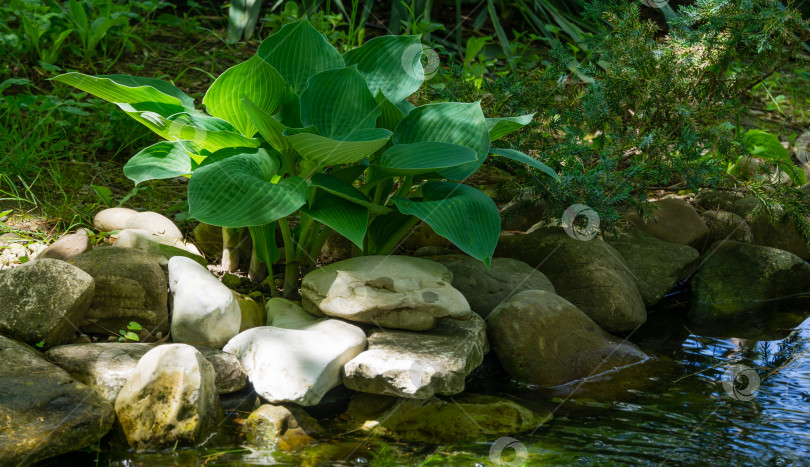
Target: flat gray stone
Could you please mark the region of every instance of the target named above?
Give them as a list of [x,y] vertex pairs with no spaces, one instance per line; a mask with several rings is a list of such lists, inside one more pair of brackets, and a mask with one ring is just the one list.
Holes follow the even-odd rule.
[[349,388],[357,391],[385,395],[425,399],[437,394],[444,395],[460,394],[464,389],[466,376],[482,363],[484,355],[489,351],[484,320],[477,315],[472,315],[468,320],[441,319],[435,328],[424,332],[384,330],[374,329],[368,339],[368,349],[357,356],[344,366],[343,383]]
[[471,313],[468,302],[460,292],[451,286],[452,275],[445,266],[420,258],[393,255],[389,256],[362,256],[324,266],[306,275],[302,282],[303,307],[306,311],[319,316],[328,316],[386,327],[413,330],[426,330],[434,327],[438,318],[449,317],[465,320]]

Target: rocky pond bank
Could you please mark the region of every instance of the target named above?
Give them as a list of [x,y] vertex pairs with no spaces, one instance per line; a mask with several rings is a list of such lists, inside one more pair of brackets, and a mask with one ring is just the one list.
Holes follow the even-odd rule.
[[0,272],[0,465],[26,465],[108,441],[116,449],[144,451],[205,444],[225,430],[234,431],[239,446],[293,452],[355,432],[403,442],[446,444],[472,440],[491,443],[532,430],[553,419],[553,413],[504,395],[464,391],[471,377],[494,366],[520,384],[574,391],[582,381],[613,373],[643,374],[645,365],[658,357],[627,340],[674,288],[691,287],[689,321],[701,327],[741,328],[752,316],[769,316],[787,299],[810,293],[810,250],[790,224],[767,225],[750,201],[707,191],[689,203],[679,198],[660,199],[656,219],[645,223],[636,218],[634,226],[616,236],[580,237],[567,228],[540,224],[502,235],[489,271],[479,261],[434,245],[417,250],[417,256],[368,256],[336,261],[304,276],[300,301],[236,292],[210,271],[201,252],[222,250],[216,239],[185,239],[174,223],[159,214],[116,208],[99,212],[94,225],[101,232],[119,231],[114,245],[92,247],[87,232],[71,233],[44,249],[5,237],[3,258],[30,256],[32,260]]

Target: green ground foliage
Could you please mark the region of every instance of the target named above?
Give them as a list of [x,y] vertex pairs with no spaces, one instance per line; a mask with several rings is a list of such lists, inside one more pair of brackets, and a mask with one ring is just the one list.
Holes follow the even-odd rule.
[[[122,175],[122,166],[141,149],[159,139],[103,101],[48,80],[60,73],[123,74],[165,79],[199,101],[218,74],[252,56],[261,39],[308,14],[312,24],[342,53],[385,33],[422,34],[422,42],[436,52],[438,70],[410,100],[414,105],[445,101],[480,102],[486,117],[535,114],[529,126],[492,145],[528,153],[561,175],[558,182],[523,164],[493,158],[468,181],[504,203],[528,191],[541,200],[551,218],[573,203],[585,203],[600,213],[605,224],[620,220],[624,205],[646,210],[645,199],[665,193],[686,193],[706,186],[757,194],[766,210],[781,204],[797,220],[806,212],[806,196],[789,185],[771,183],[774,170],[785,173],[796,187],[806,177],[794,150],[799,136],[807,130],[808,70],[806,63],[808,25],[799,12],[776,0],[673,2],[659,11],[634,2],[485,1],[480,7],[468,2],[267,2],[258,13],[255,31],[248,43],[228,40],[228,12],[218,4],[202,2],[138,2],[126,0],[13,0],[0,7],[0,86],[0,116],[5,130],[0,139],[0,212],[13,209],[12,221],[0,227],[7,230],[40,226],[37,235],[53,235],[90,223],[93,213],[102,207],[120,205],[163,211],[183,223],[187,216],[186,185],[176,179],[146,182],[136,187]],[[755,175],[746,171],[745,158],[752,155],[766,160]]]

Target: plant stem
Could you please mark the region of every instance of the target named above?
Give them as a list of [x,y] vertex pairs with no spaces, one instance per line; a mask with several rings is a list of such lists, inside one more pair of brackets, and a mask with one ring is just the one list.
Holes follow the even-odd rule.
[[287,297],[291,295],[298,277],[298,263],[295,258],[295,247],[287,218],[283,218],[278,220],[279,225],[281,229],[284,244],[285,256],[285,274],[283,286],[283,296]]

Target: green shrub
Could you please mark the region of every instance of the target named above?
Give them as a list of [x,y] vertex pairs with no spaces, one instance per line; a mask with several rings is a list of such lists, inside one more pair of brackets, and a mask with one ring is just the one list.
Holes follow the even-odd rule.
[[[786,9],[776,0],[750,0],[735,2],[708,0],[681,7],[666,36],[661,37],[655,23],[640,18],[640,6],[617,2],[598,2],[591,7],[592,23],[605,25],[586,42],[591,54],[591,65],[578,69],[590,82],[577,79],[578,74],[570,71],[572,59],[563,46],[552,50],[553,66],[514,78],[499,79],[484,85],[486,114],[536,112],[533,126],[507,140],[514,148],[535,150],[561,176],[561,183],[550,183],[516,166],[518,185],[533,187],[546,206],[547,216],[556,218],[570,205],[583,202],[598,212],[606,225],[618,220],[623,206],[632,205],[648,213],[646,199],[659,190],[687,192],[709,187],[737,190],[760,196],[766,208],[781,197],[774,193],[787,193],[787,187],[771,187],[767,177],[749,177],[738,170],[740,159],[753,155],[764,159],[763,171],[779,169],[789,174],[796,186],[805,183],[803,171],[796,167],[775,137],[742,129],[739,117],[747,112],[746,99],[752,88],[796,57],[804,40],[808,39],[807,24],[795,10]],[[478,93],[470,86],[455,78],[456,85],[436,95],[429,93],[424,98],[474,98]],[[517,191],[514,187],[504,190],[515,196]],[[797,205],[785,198],[786,205]]]
[[[289,24],[265,40],[252,58],[223,72],[210,87],[203,100],[207,114],[195,109],[193,99],[172,85],[158,80],[118,75],[93,77],[72,72],[54,78],[114,103],[167,141],[154,144],[132,157],[123,170],[134,183],[191,174],[188,191],[190,216],[207,223],[228,228],[249,227],[258,258],[269,264],[280,258],[274,239],[276,221],[281,230],[288,269],[285,292],[291,293],[299,264],[312,267],[331,229],[347,238],[366,254],[388,254],[420,219],[464,251],[488,264],[498,239],[500,222],[497,207],[489,197],[473,187],[446,180],[464,180],[480,167],[490,152],[527,163],[557,176],[537,160],[517,151],[491,149],[489,143],[528,124],[532,116],[486,119],[478,103],[438,103],[415,107],[405,99],[419,89],[424,80],[419,36],[382,36],[341,56],[306,19]],[[299,223],[294,229],[287,219],[297,212]]]

